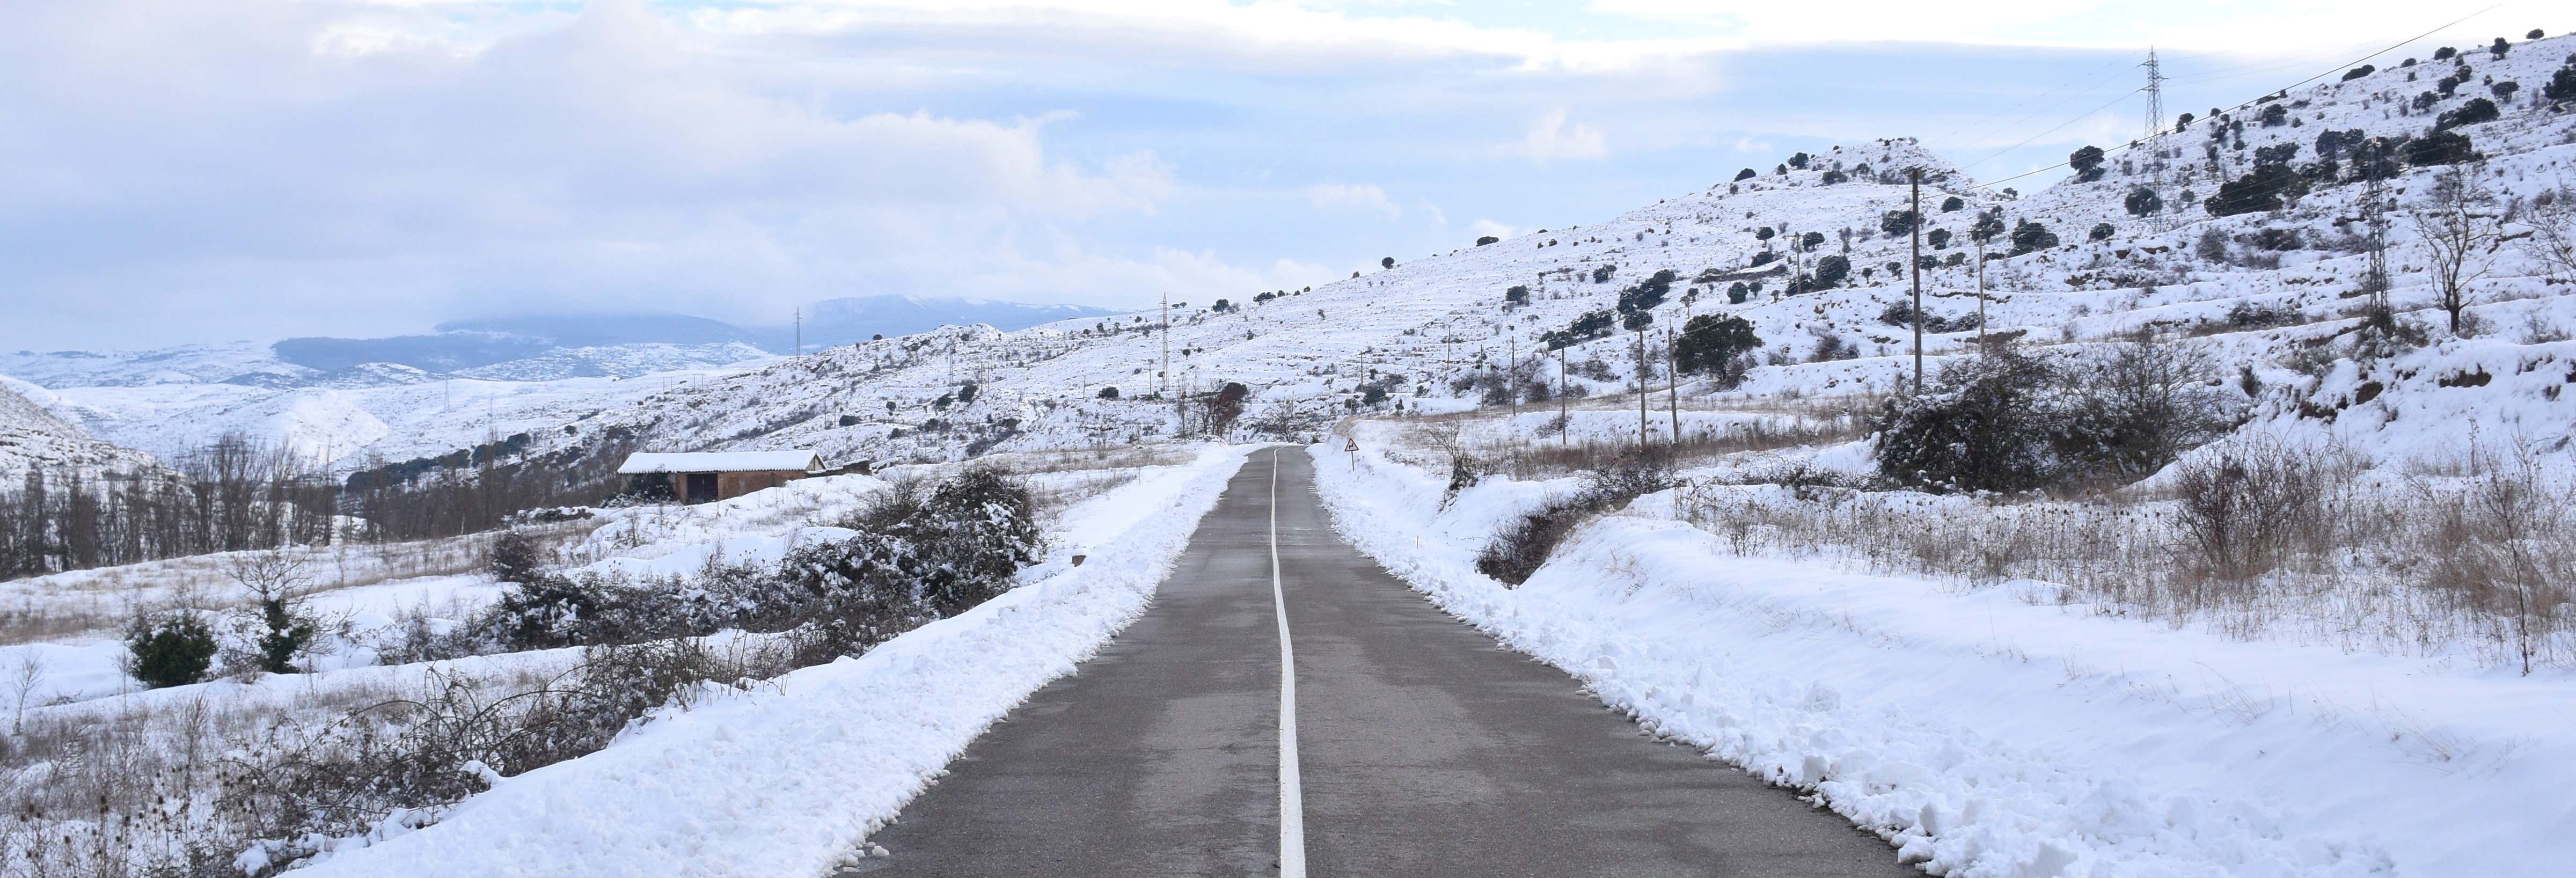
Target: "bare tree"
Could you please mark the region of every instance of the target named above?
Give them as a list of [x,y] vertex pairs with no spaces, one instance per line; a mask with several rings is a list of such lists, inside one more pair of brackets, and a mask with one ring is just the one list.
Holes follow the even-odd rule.
[[2490,270],[2492,253],[2500,241],[2500,221],[2489,209],[2492,198],[2483,184],[2483,164],[2453,167],[2437,176],[2425,204],[2410,215],[2425,252],[2441,308],[2448,314],[2451,333],[2461,335],[2463,313],[2467,304],[2468,286]]
[[2576,281],[2576,188],[2562,186],[2556,190],[2542,192],[2533,198],[2526,213],[2527,221],[2534,229],[2531,236],[2523,240],[2522,247],[2534,261],[2542,263],[2546,272],[2555,280]]
[[47,668],[41,656],[29,652],[19,655],[6,682],[13,695],[13,711],[12,736],[22,734],[24,713],[31,705],[35,691],[42,686]]

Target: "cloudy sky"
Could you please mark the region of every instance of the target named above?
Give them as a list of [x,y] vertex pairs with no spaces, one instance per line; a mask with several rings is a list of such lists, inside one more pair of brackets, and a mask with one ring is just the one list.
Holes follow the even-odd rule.
[[[1592,221],[1831,143],[1914,135],[1989,181],[2057,163],[2076,145],[2125,141],[2143,125],[2138,62],[2152,43],[2169,63],[2169,113],[2235,103],[2364,56],[2477,8],[2369,0],[2252,0],[1731,3],[1636,0],[1456,2],[1108,0],[601,0],[589,3],[416,0],[35,0],[13,4],[0,51],[0,349],[126,348],[311,334],[391,335],[466,316],[672,310],[749,324],[778,323],[799,301],[894,292],[1131,307],[1318,283],[1389,256],[1412,259],[1487,235]],[[2524,1],[2482,13],[2390,56],[2574,24],[2563,7]]]

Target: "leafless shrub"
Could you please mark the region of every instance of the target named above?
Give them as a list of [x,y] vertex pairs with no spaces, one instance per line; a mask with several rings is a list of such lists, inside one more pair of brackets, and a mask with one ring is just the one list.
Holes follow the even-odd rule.
[[2521,242],[2528,257],[2542,265],[2551,278],[2561,281],[2576,281],[2576,190],[2562,186],[2559,190],[2542,193],[2531,200],[2524,219],[2533,229],[2532,235]]
[[2180,514],[2176,519],[2187,546],[2207,574],[2223,581],[2242,581],[2270,571],[2294,550],[2326,544],[2330,540],[2323,531],[2332,520],[2329,505],[2338,500],[2334,486],[2344,473],[2322,452],[2267,439],[2240,441],[2210,457],[2184,465],[2174,479]]
[[2564,627],[2576,578],[2576,528],[2571,528],[2571,486],[2552,476],[2529,445],[2517,445],[2508,451],[2474,447],[2470,454],[2471,474],[2462,490],[2430,503],[2433,539],[2427,543],[2434,585],[2459,593],[2498,622],[2523,675],[2529,675],[2546,633]]

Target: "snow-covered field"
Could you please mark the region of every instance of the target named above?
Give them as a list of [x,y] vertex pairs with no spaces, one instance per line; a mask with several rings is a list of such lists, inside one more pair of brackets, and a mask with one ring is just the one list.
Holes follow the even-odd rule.
[[312,875],[425,876],[510,874],[767,876],[821,874],[860,847],[983,729],[1045,682],[1066,673],[1138,614],[1248,451],[1245,447],[1211,447],[1186,465],[1163,468],[1077,505],[1065,514],[1057,543],[1090,547],[1081,568],[1058,559],[1025,572],[1023,585],[964,614],[913,630],[861,656],[794,672],[748,692],[722,691],[687,711],[665,713],[600,752],[503,780],[428,828],[329,856],[313,867]]
[[[1043,681],[1063,672],[1136,614],[1248,449],[1193,445],[1012,459],[1043,504],[1048,554],[1020,575],[1022,586],[970,612],[910,631],[854,660],[800,670],[745,691],[720,687],[684,699],[600,753],[511,778],[457,811],[462,828],[436,827],[378,853],[353,851],[366,840],[332,841],[346,855],[329,866],[352,874],[385,874],[389,856],[434,874],[498,874],[516,857],[587,863],[598,874],[635,874],[693,851],[705,859],[690,874],[719,874],[718,862],[766,875],[761,863],[822,862],[848,854],[982,727]],[[483,612],[503,589],[482,572],[371,579],[401,568],[359,551],[348,584],[334,587],[328,550],[313,550],[311,612],[334,622],[298,675],[247,674],[147,691],[123,674],[124,645],[109,628],[90,627],[0,650],[16,743],[61,756],[7,765],[0,792],[50,808],[63,789],[116,784],[115,798],[175,796],[194,804],[111,837],[69,813],[29,824],[37,835],[0,831],[0,869],[17,868],[47,833],[109,847],[138,865],[182,856],[205,839],[222,839],[211,801],[220,767],[199,744],[249,748],[269,729],[311,729],[368,704],[410,697],[460,679],[498,696],[540,684],[585,662],[584,649],[539,650],[386,665],[384,647],[412,624],[443,631]],[[553,533],[568,572],[684,577],[713,565],[771,562],[802,541],[848,533],[832,526],[899,478],[939,475],[938,468],[812,479],[711,504],[597,509],[598,518]],[[105,601],[148,606],[201,592],[200,605],[217,610],[226,557],[204,556],[13,582],[19,602]],[[614,819],[651,796],[665,797],[668,821],[736,819],[739,827],[815,826],[799,847],[757,832],[729,832],[741,850],[652,823]],[[760,636],[722,633],[705,641],[708,650],[760,650]],[[436,815],[403,812],[386,819],[376,838],[400,835]],[[619,823],[643,835],[617,841],[624,853],[604,858],[605,828]],[[529,808],[555,818],[552,854],[538,851],[548,832],[526,818]],[[109,780],[88,769],[122,763],[131,779]]]
[[1319,486],[1343,535],[1460,618],[1580,678],[1607,703],[1742,770],[1809,792],[1937,874],[1976,876],[2542,875],[2562,872],[2576,826],[2576,675],[2559,668],[2521,678],[2510,671],[2233,637],[2058,605],[2012,586],[1964,590],[1924,579],[1857,574],[1811,559],[1734,556],[1719,536],[1672,519],[1672,492],[1651,494],[1580,529],[1526,585],[1511,589],[1475,571],[1473,554],[1518,514],[1573,483],[1487,479],[1441,508],[1445,481],[1368,449],[1346,470],[1339,447],[1317,447]]

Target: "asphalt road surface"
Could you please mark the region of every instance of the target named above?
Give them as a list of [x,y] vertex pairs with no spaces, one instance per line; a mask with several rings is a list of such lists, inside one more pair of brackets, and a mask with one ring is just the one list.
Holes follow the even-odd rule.
[[[1231,482],[1147,612],[1074,675],[1049,684],[982,737],[873,841],[889,850],[843,875],[910,876],[1907,876],[1891,848],[1840,819],[1687,748],[1657,741],[1580,690],[1572,677],[1507,649],[1443,613],[1335,535],[1313,490],[1309,455],[1288,449],[1256,453]],[[1292,650],[1293,679],[1280,672]]]

